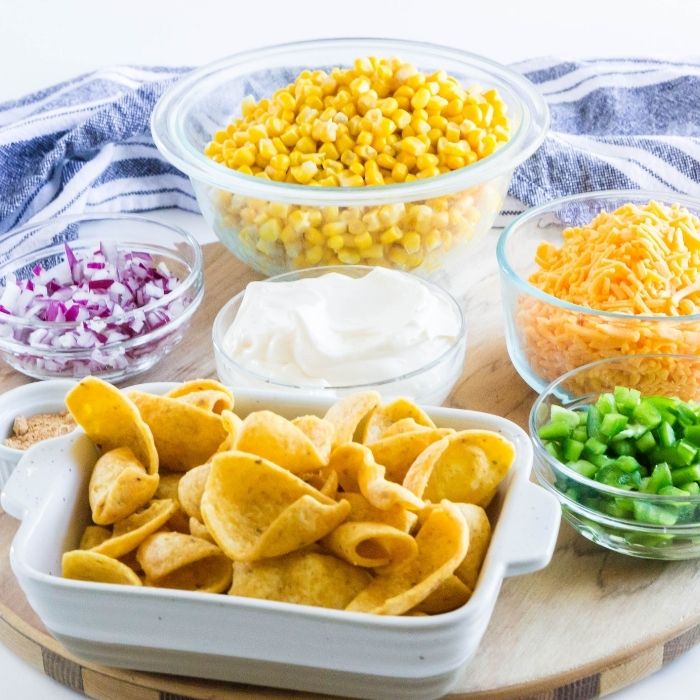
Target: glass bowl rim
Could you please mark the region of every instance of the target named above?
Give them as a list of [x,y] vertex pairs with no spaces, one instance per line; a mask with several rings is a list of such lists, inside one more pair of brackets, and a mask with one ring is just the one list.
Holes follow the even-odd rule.
[[[685,354],[647,353],[649,354],[619,355],[601,359],[570,370],[548,384],[539,394],[533,404],[528,417],[528,430],[534,446],[535,456],[544,460],[554,471],[586,487],[609,496],[622,497],[662,504],[667,504],[671,502],[688,501],[700,506],[700,494],[690,494],[686,496],[650,494],[637,491],[630,491],[607,485],[588,478],[571,469],[551,455],[545,448],[536,428],[537,414],[549,396],[556,396],[555,389],[564,382],[570,379],[580,372],[587,371],[600,365],[624,362],[639,358],[654,359],[669,358],[682,361],[694,361],[700,365],[700,356]],[[552,484],[552,488],[564,498],[571,500],[561,491]],[[623,522],[638,522],[613,518],[613,516],[605,516]],[[535,466],[539,462],[535,458]],[[700,526],[700,518],[697,524]]]
[[[256,381],[281,389],[325,392],[340,391],[360,391],[390,385],[422,374],[437,366],[454,354],[466,338],[467,326],[465,315],[460,305],[453,295],[438,284],[404,271],[390,270],[394,274],[407,275],[421,283],[433,293],[441,294],[456,313],[459,321],[459,326],[454,342],[445,350],[427,364],[398,376],[377,381],[354,384],[323,386],[304,384],[291,384],[273,380],[263,375],[246,368],[233,358],[223,347],[223,337],[225,333],[220,327],[223,323],[224,313],[242,300],[246,290],[245,288],[231,298],[221,307],[212,324],[212,340],[215,350],[238,371]],[[313,273],[317,276],[333,272],[346,273],[349,269],[369,273],[377,267],[368,265],[333,265],[327,266],[303,268],[287,272],[257,281],[274,283],[287,281],[295,276]]]
[[[128,312],[118,319],[130,319],[136,311],[146,313],[168,305],[182,297],[186,292],[196,289],[195,295],[187,306],[196,308],[201,300],[204,285],[202,280],[203,254],[200,245],[192,235],[180,227],[147,217],[121,213],[101,212],[89,212],[46,219],[24,225],[9,232],[4,239],[5,242],[50,225],[66,226],[77,223],[97,222],[110,220],[127,221],[136,221],[169,229],[186,243],[193,254],[193,261],[189,273],[172,292],[141,307]],[[87,352],[88,356],[95,348],[100,350],[111,349],[116,346],[128,348],[153,338],[162,329],[168,329],[177,318],[171,318],[167,323],[142,335],[122,341],[114,341],[88,348],[57,348],[53,347],[37,348],[57,356],[79,356]],[[52,322],[3,314],[0,318],[1,322],[17,328],[45,329],[56,331],[76,329],[84,321]],[[0,335],[0,347],[25,352],[33,346]],[[0,273],[5,275],[13,273],[18,267],[12,267],[14,261],[11,260],[4,264],[0,264]],[[43,250],[62,250],[65,242],[69,244],[73,241],[66,241],[43,247]],[[21,257],[34,256],[34,252],[28,252]],[[111,316],[100,320],[107,322],[116,316]],[[43,256],[53,254],[46,252]]]
[[[506,66],[481,56],[459,49],[426,42],[376,37],[337,37],[284,43],[239,52],[189,72],[166,91],[157,102],[151,116],[151,130],[155,144],[166,159],[194,180],[200,180],[226,191],[263,200],[315,205],[361,205],[424,200],[447,195],[493,179],[516,167],[536,150],[544,139],[550,123],[549,109],[543,96],[527,78]],[[217,163],[186,145],[177,127],[182,117],[183,101],[192,96],[197,84],[235,66],[271,56],[308,50],[332,49],[338,46],[376,49],[387,53],[392,51],[419,52],[436,56],[443,56],[489,73],[496,79],[506,83],[517,99],[523,117],[518,129],[505,144],[491,155],[472,164],[435,177],[416,180],[412,182],[351,188],[345,187],[310,187],[302,184],[282,183],[249,176]]]
[[538,206],[529,208],[515,218],[500,234],[496,248],[498,266],[507,279],[522,291],[553,306],[591,316],[597,316],[603,319],[652,322],[658,323],[671,322],[681,323],[695,321],[700,321],[700,313],[678,316],[632,314],[599,310],[566,301],[544,292],[519,275],[510,264],[506,251],[506,244],[518,231],[523,225],[562,205],[589,199],[606,201],[617,199],[655,200],[664,204],[675,203],[700,211],[700,199],[674,193],[655,190],[629,189],[612,190],[587,192],[561,197]]

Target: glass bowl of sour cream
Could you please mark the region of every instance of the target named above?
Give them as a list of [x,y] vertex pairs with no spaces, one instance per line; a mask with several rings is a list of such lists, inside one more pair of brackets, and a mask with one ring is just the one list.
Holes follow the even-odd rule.
[[466,348],[466,323],[461,307],[452,295],[439,286],[411,274],[379,267],[343,265],[299,270],[252,283],[222,307],[213,323],[213,344],[219,378],[227,384],[284,391],[316,392],[336,396],[374,388],[384,397],[405,396],[424,404],[438,405],[444,402],[463,370]]

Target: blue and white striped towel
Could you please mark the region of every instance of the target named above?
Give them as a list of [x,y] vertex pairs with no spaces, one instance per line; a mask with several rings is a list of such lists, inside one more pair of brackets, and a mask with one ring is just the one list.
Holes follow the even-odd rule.
[[[197,205],[187,178],[161,158],[150,137],[149,117],[157,98],[187,69],[175,68],[118,67],[101,70],[0,105],[0,234],[30,220],[92,210],[134,212],[171,207],[197,212]],[[551,107],[552,128],[540,150],[517,169],[511,185],[507,214],[569,193],[614,188],[646,188],[700,196],[700,61],[673,62],[644,59],[616,59],[573,62],[542,57],[513,66],[538,85]]]

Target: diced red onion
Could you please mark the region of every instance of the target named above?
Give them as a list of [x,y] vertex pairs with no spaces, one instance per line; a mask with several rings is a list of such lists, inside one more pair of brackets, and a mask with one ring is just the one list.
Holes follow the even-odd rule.
[[[181,283],[169,270],[165,262],[155,262],[150,254],[143,251],[119,252],[115,244],[103,243],[89,256],[80,258],[66,242],[64,260],[49,270],[35,264],[30,278],[21,281],[9,276],[0,298],[0,314],[53,323],[72,323],[68,328],[36,328],[17,326],[0,321],[0,336],[11,336],[31,347],[61,350],[93,348],[89,359],[58,359],[40,354],[21,356],[23,360],[42,371],[75,376],[124,369],[131,359],[138,361],[150,350],[145,347],[124,350],[120,343],[162,327],[181,314],[190,299],[181,298],[145,313],[142,308],[172,292]],[[153,341],[156,347],[169,340]],[[110,350],[101,350],[109,344]]]

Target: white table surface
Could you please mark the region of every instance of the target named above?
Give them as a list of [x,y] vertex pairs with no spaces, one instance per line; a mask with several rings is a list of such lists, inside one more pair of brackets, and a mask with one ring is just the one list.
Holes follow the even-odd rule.
[[[272,43],[328,36],[385,36],[425,40],[463,48],[507,63],[546,54],[568,58],[642,56],[677,59],[698,54],[697,34],[700,23],[700,2],[694,0],[589,0],[575,4],[558,0],[505,0],[481,3],[438,0],[300,0],[227,1],[127,0],[95,2],[91,0],[0,0],[0,102],[99,67],[118,64],[198,65],[240,50]],[[700,697],[700,648],[696,648],[645,680],[610,697],[619,700],[689,700]],[[0,696],[4,700],[72,700],[81,697],[26,665],[0,644]],[[155,215],[184,225],[203,242],[213,239],[200,217],[180,212],[160,212]]]

